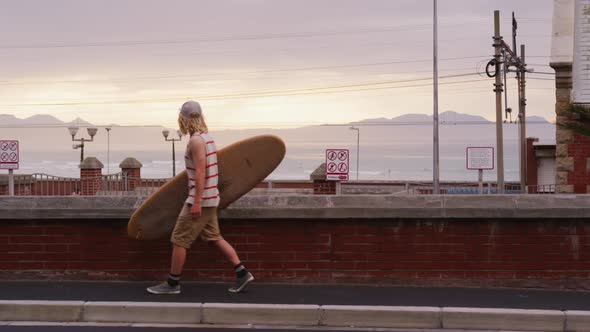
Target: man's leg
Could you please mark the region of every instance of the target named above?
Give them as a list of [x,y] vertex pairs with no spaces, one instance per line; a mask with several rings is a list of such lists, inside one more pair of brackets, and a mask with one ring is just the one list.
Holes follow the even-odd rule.
[[245,266],[240,260],[234,248],[225,240],[222,238],[218,240],[211,240],[208,242],[212,242],[232,264],[236,273],[236,284],[228,290],[234,294],[235,293],[241,292],[250,282],[254,280],[253,275],[247,270]]
[[206,224],[207,220],[202,218],[193,221],[188,205],[184,205],[171,236],[171,240],[173,247],[171,257],[171,264],[170,273],[166,282],[146,289],[148,292],[154,294],[176,294],[180,293],[180,278],[186,259],[186,252]]
[[239,264],[240,264],[240,260],[235,250],[226,240],[222,239],[222,240],[213,241],[215,246],[221,251],[224,256],[229,261],[235,266]]
[[201,239],[215,245],[222,253],[227,260],[232,263],[234,270],[236,273],[236,284],[228,290],[235,293],[241,292],[254,278],[244,265],[240,260],[234,248],[221,236],[217,219],[216,208],[209,210],[212,214],[212,216],[208,224],[203,229],[201,235]]
[[180,275],[182,272],[183,267],[186,260],[186,249],[183,247],[174,244],[171,259],[171,268],[170,273],[173,275]]

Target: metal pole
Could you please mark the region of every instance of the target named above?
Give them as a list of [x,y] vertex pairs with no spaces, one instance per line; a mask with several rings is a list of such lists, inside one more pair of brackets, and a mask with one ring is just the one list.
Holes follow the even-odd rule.
[[479,169],[481,170],[478,170],[478,180],[479,194],[483,194],[483,170]]
[[519,106],[520,119],[521,123],[520,128],[520,173],[520,177],[521,193],[525,194],[527,165],[526,164],[526,96],[526,78],[525,45],[521,45],[521,63],[522,67],[519,70],[521,74],[520,77],[520,97],[521,95]]
[[360,128],[357,128],[357,157],[356,164],[357,162],[356,169],[356,179],[358,182],[359,178],[359,169],[360,151]]
[[81,141],[81,158],[80,162],[82,163],[84,159],[84,138],[82,138]]
[[8,172],[8,182],[9,196],[14,196],[14,176],[13,169],[9,169]]
[[107,128],[109,127],[105,128],[107,131],[107,174],[110,174],[110,132],[111,128]]
[[439,185],[440,177],[439,166],[439,131],[438,108],[438,34],[437,5],[437,0],[433,0],[434,11],[433,26],[433,87],[433,102],[434,106],[433,115],[433,194],[440,194]]
[[495,87],[494,91],[496,92],[496,135],[497,167],[497,194],[504,194],[504,170],[503,147],[503,134],[502,111],[502,96],[503,88],[502,79],[500,71],[501,61],[502,61],[501,56],[502,47],[501,42],[502,38],[500,34],[500,11],[494,11],[494,42],[496,66]]
[[172,154],[173,166],[172,164],[173,168],[173,177],[175,177],[175,141],[176,140],[172,139]]

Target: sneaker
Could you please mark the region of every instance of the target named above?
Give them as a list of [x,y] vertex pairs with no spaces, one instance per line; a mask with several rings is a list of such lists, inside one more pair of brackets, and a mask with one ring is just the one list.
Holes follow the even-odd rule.
[[229,288],[229,292],[236,293],[238,293],[245,289],[245,288],[248,284],[254,280],[253,276],[249,271],[245,276],[241,278],[237,278],[236,283],[233,287]]
[[166,282],[163,283],[155,286],[154,286],[147,288],[147,292],[153,294],[180,294],[180,285],[175,286],[171,286]]

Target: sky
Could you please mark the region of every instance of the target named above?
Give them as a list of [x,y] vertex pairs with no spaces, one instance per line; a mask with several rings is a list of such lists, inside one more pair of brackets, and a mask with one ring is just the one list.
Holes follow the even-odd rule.
[[[409,113],[432,114],[432,0],[215,0],[104,0],[100,1],[58,0],[0,0],[0,61],[0,112],[22,118],[37,114],[51,114],[65,121],[80,117],[95,124],[148,125],[175,126],[177,111],[184,100],[193,99],[201,103],[210,126],[216,128],[285,127],[314,124],[351,122],[369,118],[390,118]],[[518,41],[527,45],[527,63],[538,72],[553,73],[549,65],[553,0],[439,0],[440,112],[450,110],[495,119],[495,99],[492,89],[493,80],[479,74],[492,54],[493,10],[501,10],[503,35],[510,42],[512,10],[519,20]],[[531,74],[528,83],[528,114],[554,119],[554,83],[550,74]],[[509,79],[509,106],[517,110],[515,79]]]

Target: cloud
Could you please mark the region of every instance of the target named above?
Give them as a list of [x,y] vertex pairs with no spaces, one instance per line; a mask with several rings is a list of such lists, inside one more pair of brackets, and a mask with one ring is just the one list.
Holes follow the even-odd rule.
[[[57,0],[50,2],[24,0],[12,3],[0,13],[0,29],[11,32],[0,37],[3,82],[80,80],[66,84],[0,85],[0,96],[4,101],[107,100],[213,95],[263,90],[297,89],[376,81],[385,76],[398,79],[429,76],[430,63],[412,63],[413,60],[426,60],[432,58],[432,0],[300,0],[232,0],[204,1],[107,0],[96,2]],[[481,60],[469,57],[491,55],[492,10],[503,10],[504,33],[509,33],[509,17],[513,9],[523,19],[519,33],[521,42],[526,42],[530,55],[548,56],[551,22],[542,18],[551,18],[552,0],[511,1],[440,0],[439,4],[440,16],[440,58],[468,58],[440,62],[444,73],[473,72]],[[212,103],[220,122],[230,117],[235,121],[351,121],[366,117],[393,116],[411,109],[420,114],[432,111],[427,88],[314,96],[300,96],[232,100]],[[138,109],[150,109],[150,116],[139,118],[148,123],[169,121],[167,110],[175,107],[178,102],[138,105],[55,107],[54,111],[71,117],[82,116],[90,119],[100,111],[105,122],[117,111],[117,122],[137,122]],[[462,96],[457,93],[442,97],[443,107],[459,111],[489,116],[488,105],[474,108],[472,102],[489,97],[489,93],[471,89],[473,95]],[[529,102],[535,106],[534,114],[549,117],[553,113],[551,96],[543,95]],[[0,111],[28,115],[44,112],[43,108],[22,106],[8,110],[0,106]],[[290,68],[345,66],[341,68],[296,71]],[[375,66],[354,65],[389,62],[403,63]],[[545,82],[529,82],[532,88],[546,87]],[[534,63],[546,64],[549,59],[536,57]],[[287,69],[281,73],[264,71]],[[26,48],[5,48],[12,45]]]

